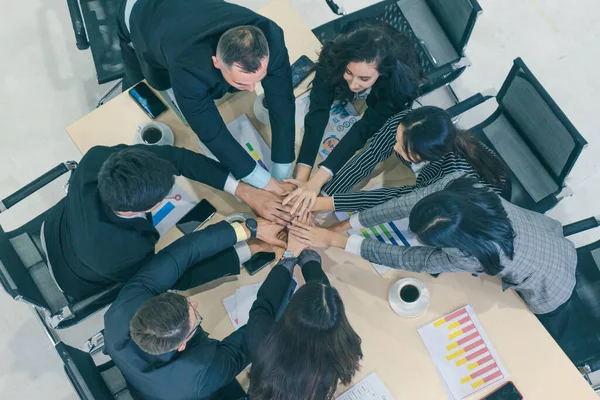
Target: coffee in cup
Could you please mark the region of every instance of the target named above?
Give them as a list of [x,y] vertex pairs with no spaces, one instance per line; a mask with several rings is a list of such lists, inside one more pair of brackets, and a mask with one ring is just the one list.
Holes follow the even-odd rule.
[[405,302],[408,303],[412,303],[419,299],[420,293],[419,289],[415,286],[411,284],[407,284],[401,288],[400,291],[400,299]]
[[158,143],[161,139],[162,137],[162,133],[160,129],[156,127],[152,126],[148,126],[142,133],[141,136],[144,143],[149,144],[154,144]]

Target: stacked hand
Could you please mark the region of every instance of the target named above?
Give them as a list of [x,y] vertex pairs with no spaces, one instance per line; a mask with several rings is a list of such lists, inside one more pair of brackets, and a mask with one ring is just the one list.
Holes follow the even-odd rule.
[[236,192],[236,194],[245,202],[260,216],[268,220],[284,226],[291,222],[292,218],[290,214],[291,210],[291,206],[282,205],[283,197],[265,190],[258,189],[244,183],[240,183]]
[[290,235],[296,237],[301,243],[315,247],[336,247],[345,248],[348,237],[342,233],[344,231],[338,232],[344,224],[337,224],[329,228],[325,228],[317,227],[296,219],[292,221],[292,226],[290,229]]
[[291,215],[299,215],[303,216],[307,213],[311,211],[315,204],[318,195],[321,189],[321,186],[313,181],[304,182],[294,179],[286,179],[284,182],[290,183],[296,186],[297,188],[283,200],[282,205],[286,206],[294,201],[290,211]]

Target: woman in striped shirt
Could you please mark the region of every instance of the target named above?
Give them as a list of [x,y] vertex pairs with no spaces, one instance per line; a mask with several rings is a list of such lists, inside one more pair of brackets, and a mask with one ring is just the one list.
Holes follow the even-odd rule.
[[[498,193],[502,191],[506,178],[506,171],[503,163],[497,155],[466,132],[456,128],[452,122],[451,117],[445,110],[431,106],[426,106],[411,111],[407,114],[399,114],[389,119],[368,145],[365,150],[350,160],[336,178],[322,190],[332,197],[319,197],[311,211],[331,210],[352,212],[370,208],[434,183],[446,176],[455,172],[460,172],[477,179]],[[370,174],[378,163],[388,158],[395,151],[400,160],[415,172],[416,184],[397,187],[387,187],[374,190],[348,193],[350,189]]]

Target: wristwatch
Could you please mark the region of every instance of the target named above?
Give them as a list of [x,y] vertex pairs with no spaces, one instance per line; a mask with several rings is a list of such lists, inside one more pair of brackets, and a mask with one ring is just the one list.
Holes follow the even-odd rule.
[[283,259],[297,258],[297,257],[293,252],[289,250],[285,250],[282,256],[282,260]]
[[252,218],[249,218],[245,220],[245,224],[248,229],[249,229],[250,233],[250,238],[254,240],[257,236],[257,232],[258,224],[256,220]]

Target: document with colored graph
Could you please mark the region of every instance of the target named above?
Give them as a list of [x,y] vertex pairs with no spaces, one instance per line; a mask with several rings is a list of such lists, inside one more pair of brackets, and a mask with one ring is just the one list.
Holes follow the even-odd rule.
[[[394,245],[410,247],[413,246],[419,246],[420,244],[408,227],[409,223],[408,218],[391,222],[367,228],[363,228],[359,230],[352,229],[347,231],[350,234],[356,234],[385,243]],[[376,271],[381,275],[384,274],[392,268],[375,263],[371,263]],[[350,218],[350,213],[340,212],[336,212],[336,216],[340,222]]]
[[[269,147],[262,137],[252,124],[246,114],[243,114],[226,125],[232,136],[257,163],[261,167],[269,172],[271,168],[271,151]],[[218,161],[218,160],[210,150],[200,141],[200,146],[206,156]]]
[[488,386],[506,379],[508,375],[488,337],[485,333],[471,306],[467,305],[433,322],[421,327],[418,331],[428,350],[432,359],[453,399],[463,399]]

